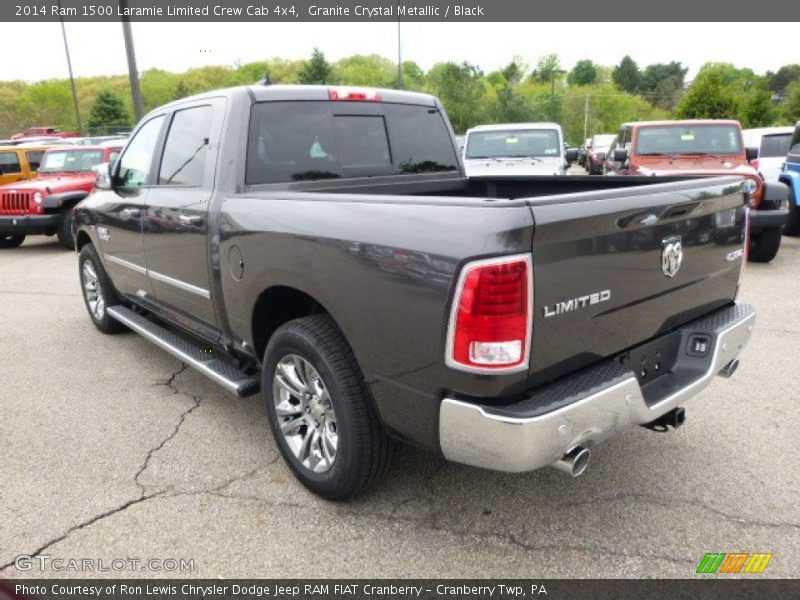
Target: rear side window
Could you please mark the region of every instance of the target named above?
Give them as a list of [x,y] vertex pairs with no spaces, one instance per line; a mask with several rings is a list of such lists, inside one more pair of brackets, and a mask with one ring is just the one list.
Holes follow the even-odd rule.
[[21,172],[21,167],[19,159],[16,152],[0,152],[0,174],[9,174]]
[[26,154],[26,158],[31,170],[34,171],[38,171],[44,152],[43,150],[27,151]]
[[201,106],[177,111],[174,116],[166,140],[158,181],[158,185],[202,186],[206,170],[213,115],[212,106]]
[[248,145],[246,183],[253,184],[456,170],[458,161],[441,113],[431,107],[379,103],[308,101],[261,102],[252,108]]
[[787,133],[783,134],[777,134],[765,135],[762,137],[759,155],[761,157],[784,157],[787,155],[792,135],[791,133]]

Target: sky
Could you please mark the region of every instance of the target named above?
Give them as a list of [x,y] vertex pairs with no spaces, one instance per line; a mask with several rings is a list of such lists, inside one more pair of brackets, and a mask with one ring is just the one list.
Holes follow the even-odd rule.
[[[557,52],[563,68],[569,69],[579,60],[587,58],[604,65],[615,65],[628,53],[642,66],[658,62],[679,61],[690,68],[689,80],[705,62],[730,62],[739,67],[748,67],[760,74],[800,60],[796,50],[797,25],[792,23],[440,23],[402,23],[403,60],[413,60],[425,69],[440,61],[469,61],[487,72],[503,67],[517,54],[534,67],[539,56]],[[177,72],[203,65],[232,65],[279,57],[287,59],[307,58],[314,47],[319,47],[331,61],[355,54],[379,54],[397,60],[397,23],[132,23],[138,70],[157,68]],[[59,22],[0,24],[0,56],[6,57],[0,65],[0,79],[35,81],[68,76]],[[66,23],[66,28],[75,76],[126,74],[127,70],[121,23]],[[24,60],[9,60],[25,47]]]

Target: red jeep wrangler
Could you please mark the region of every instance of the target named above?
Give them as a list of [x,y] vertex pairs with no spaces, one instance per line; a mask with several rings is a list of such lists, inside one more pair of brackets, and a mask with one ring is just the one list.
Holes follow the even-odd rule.
[[749,259],[758,262],[769,262],[777,255],[781,241],[782,229],[788,219],[788,187],[774,182],[766,183],[749,161],[758,157],[758,149],[745,148],[740,123],[734,120],[686,120],[682,121],[659,121],[624,123],[607,156],[606,173],[619,175],[707,177],[712,176],[741,175],[748,178],[749,185],[750,223]]
[[27,235],[57,235],[60,243],[70,249],[74,249],[74,238],[72,230],[72,212],[75,205],[93,190],[97,174],[93,167],[116,160],[122,144],[114,146],[80,146],[51,148],[44,153],[36,179],[0,186],[0,248],[12,248],[21,245]]

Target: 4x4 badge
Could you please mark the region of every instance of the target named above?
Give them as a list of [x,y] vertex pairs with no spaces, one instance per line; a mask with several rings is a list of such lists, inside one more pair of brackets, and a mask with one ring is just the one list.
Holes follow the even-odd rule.
[[680,236],[673,237],[662,239],[662,271],[666,276],[671,278],[675,276],[681,266],[683,258],[682,245],[682,241]]

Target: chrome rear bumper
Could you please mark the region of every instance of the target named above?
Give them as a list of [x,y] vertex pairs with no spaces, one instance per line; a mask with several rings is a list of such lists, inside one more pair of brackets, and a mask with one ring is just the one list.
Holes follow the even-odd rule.
[[[680,329],[683,356],[679,356],[669,377],[683,382],[680,387],[650,384],[643,389],[633,372],[623,368],[619,362],[609,361],[573,377],[538,390],[522,402],[501,408],[471,403],[448,397],[442,401],[440,409],[440,440],[442,452],[448,460],[500,471],[519,472],[532,470],[553,464],[576,446],[590,447],[631,426],[649,423],[678,406],[705,388],[713,378],[736,358],[749,339],[757,312],[750,305],[736,304],[717,311]],[[690,356],[685,353],[689,339],[698,335],[707,336],[711,346],[703,357]],[[654,387],[669,390],[662,397]]]

